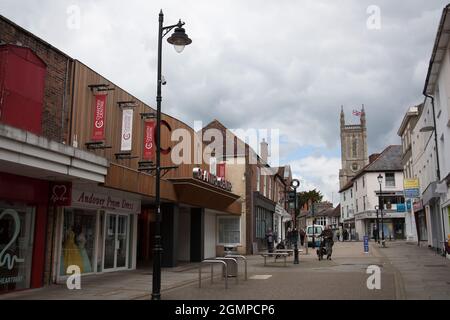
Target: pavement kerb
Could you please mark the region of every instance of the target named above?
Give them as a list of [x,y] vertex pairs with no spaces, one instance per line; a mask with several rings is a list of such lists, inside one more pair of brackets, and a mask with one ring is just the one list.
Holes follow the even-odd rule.
[[[178,283],[175,284],[165,289],[161,289],[161,294],[169,292],[173,290],[189,286],[195,283],[198,283],[198,277],[197,279],[189,280]],[[151,297],[151,293],[147,293],[142,295],[133,297],[132,301],[133,300],[142,300],[142,299],[147,297]],[[213,277],[214,280],[219,280],[223,276],[220,274]],[[210,277],[203,279],[203,277],[202,276],[202,281],[210,281]]]
[[392,270],[394,274],[395,288],[395,292],[396,300],[406,300],[406,291],[404,285],[404,281],[402,276],[400,272],[392,263],[383,252],[383,248],[380,247],[374,244],[372,247],[377,254],[378,257],[382,258],[383,262],[383,264],[387,265]]

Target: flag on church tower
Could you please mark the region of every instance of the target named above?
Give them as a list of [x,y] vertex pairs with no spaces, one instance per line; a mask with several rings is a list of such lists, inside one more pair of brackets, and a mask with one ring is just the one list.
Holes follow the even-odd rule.
[[357,110],[353,110],[352,114],[356,116],[361,116],[362,112]]

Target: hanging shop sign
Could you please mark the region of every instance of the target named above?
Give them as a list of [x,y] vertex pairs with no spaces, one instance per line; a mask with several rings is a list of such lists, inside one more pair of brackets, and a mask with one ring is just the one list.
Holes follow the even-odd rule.
[[152,159],[154,155],[155,151],[155,129],[156,123],[153,121],[146,121],[144,127],[144,135],[143,158],[147,160]]
[[127,213],[140,213],[140,201],[127,199],[120,197],[111,196],[106,194],[99,193],[74,189],[72,191],[72,207],[78,207],[94,209],[100,209],[116,211]]
[[227,164],[223,163],[219,163],[218,165],[217,163],[217,176],[221,178],[225,178],[225,165]]
[[71,204],[71,198],[72,186],[71,182],[55,182],[50,185],[50,201],[51,205],[56,206],[70,206]]
[[420,197],[420,190],[419,183],[419,179],[404,179],[404,192],[405,198],[416,198]]
[[107,94],[96,94],[94,101],[94,114],[93,129],[92,140],[94,141],[105,140],[105,131],[106,109],[106,104]]
[[133,116],[133,110],[131,109],[124,109],[122,113],[122,125],[121,146],[121,151],[131,151],[132,149],[132,138]]
[[217,177],[217,176],[212,174],[207,171],[200,168],[194,168],[193,171],[193,178],[201,180],[207,182],[213,185],[228,191],[232,191],[232,186],[231,182],[228,181],[221,177]]

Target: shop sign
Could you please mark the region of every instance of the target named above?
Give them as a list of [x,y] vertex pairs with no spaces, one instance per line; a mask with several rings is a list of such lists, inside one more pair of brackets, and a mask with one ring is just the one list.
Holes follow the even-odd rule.
[[132,136],[133,114],[133,110],[131,109],[125,109],[122,113],[122,125],[121,146],[121,151],[131,151],[132,149]]
[[413,208],[414,212],[416,212],[422,210],[423,210],[423,205],[421,200],[419,201],[417,201],[413,203]]
[[218,187],[228,191],[232,191],[232,186],[231,182],[228,181],[221,177],[217,177],[217,176],[212,174],[207,171],[200,168],[194,168],[193,171],[193,177],[200,180],[204,181]]
[[71,196],[72,186],[71,182],[55,182],[50,185],[50,201],[51,205],[56,206],[70,206],[71,204]]
[[132,200],[119,197],[116,197],[100,193],[97,193],[88,191],[84,191],[73,189],[72,192],[72,207],[82,207],[96,209],[112,210],[127,213],[140,213],[140,201]]
[[93,131],[92,140],[96,141],[105,139],[105,132],[106,102],[107,94],[99,94],[95,95],[94,104],[94,112]]
[[398,203],[396,206],[397,212],[404,212],[406,211],[406,207],[405,203]]
[[155,140],[154,142],[155,134],[155,129],[156,123],[153,121],[146,121],[144,127],[144,146],[143,158],[147,160],[149,160],[153,158],[155,149]]
[[404,179],[404,190],[405,198],[417,198],[420,196],[419,183],[419,179]]

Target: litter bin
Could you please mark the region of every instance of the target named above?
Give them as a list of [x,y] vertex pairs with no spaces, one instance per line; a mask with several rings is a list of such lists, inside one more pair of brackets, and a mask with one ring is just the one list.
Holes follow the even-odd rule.
[[[224,260],[227,265],[227,269],[228,277],[237,277],[238,270],[237,269],[237,263],[231,260],[226,259]],[[225,258],[227,254],[237,254],[237,249],[238,248],[229,246],[230,247],[224,247],[224,256]],[[223,270],[223,277],[225,277],[225,270]]]

